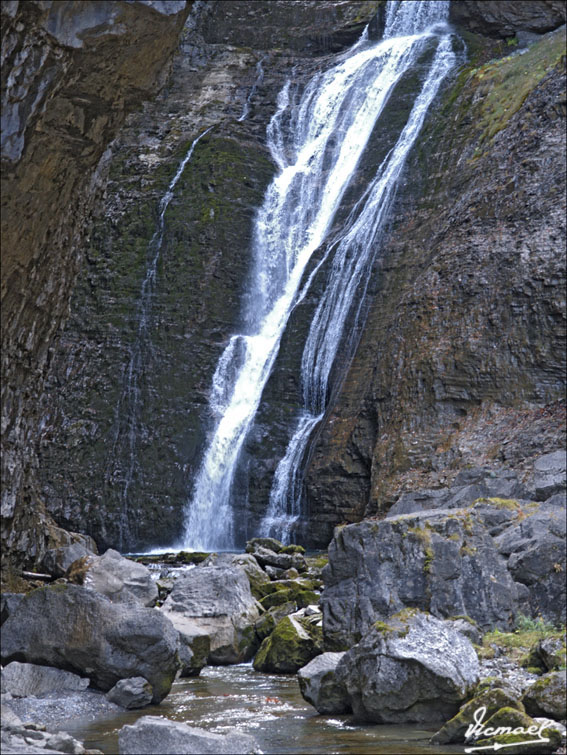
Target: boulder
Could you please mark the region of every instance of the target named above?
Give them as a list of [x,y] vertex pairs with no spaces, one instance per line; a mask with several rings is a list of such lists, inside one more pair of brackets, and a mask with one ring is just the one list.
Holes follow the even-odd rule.
[[0,600],[0,619],[1,625],[9,617],[10,613],[14,611],[24,598],[26,594],[20,593],[2,593]]
[[524,707],[511,691],[500,688],[485,689],[464,705],[455,716],[443,725],[439,731],[434,734],[430,741],[435,744],[464,743],[467,730],[475,721],[475,715],[478,710],[485,708],[484,719],[488,718],[504,707],[514,708],[524,713]]
[[522,700],[526,710],[531,716],[547,716],[558,721],[563,721],[567,718],[566,703],[567,698],[566,677],[566,670],[549,672],[536,681],[526,692]]
[[152,579],[150,570],[144,565],[122,557],[116,550],[108,549],[103,556],[88,555],[81,558],[70,566],[66,574],[69,580],[82,585],[108,597],[113,602],[138,602],[149,607],[154,605],[158,597],[158,588],[156,582]]
[[384,620],[406,607],[416,607],[440,618],[468,616],[482,629],[493,627],[507,630],[511,627],[519,602],[518,589],[507,568],[506,559],[498,550],[485,525],[487,510],[511,512],[514,522],[519,516],[519,507],[508,508],[494,503],[489,506],[481,503],[467,509],[443,510],[400,516],[378,522],[369,520],[336,529],[329,547],[329,564],[323,570],[325,587],[321,600],[327,649],[344,650],[357,643],[376,620]]
[[210,648],[208,662],[214,664],[239,663],[251,658],[258,644],[253,625],[260,616],[261,609],[251,592],[249,580],[243,567],[222,565],[218,566],[201,565],[179,576],[171,592],[161,609],[166,616],[171,616],[179,627],[179,615],[191,620],[191,626],[210,637]]
[[151,685],[144,677],[132,677],[127,679],[121,679],[106,695],[107,699],[116,704],[127,709],[135,709],[144,707],[148,705],[152,702],[153,692]]
[[344,684],[337,682],[335,675],[336,668],[344,653],[325,652],[316,657],[298,671],[298,679],[301,693],[305,700],[315,707],[318,712],[323,714],[344,713],[351,711],[350,701]]
[[254,659],[254,668],[258,671],[278,673],[295,673],[323,650],[322,635],[321,627],[302,616],[289,615],[280,620],[273,631],[262,643]]
[[478,656],[469,640],[442,621],[418,611],[409,610],[400,613],[385,623],[376,622],[359,643],[346,652],[338,664],[335,673],[336,681],[345,685],[356,718],[377,723],[425,723],[449,719],[456,714],[460,705],[478,680],[479,672]]
[[544,501],[554,495],[565,491],[567,486],[566,479],[567,451],[563,450],[557,451],[541,456],[534,462],[534,483],[536,500]]
[[145,716],[132,725],[123,726],[118,735],[119,755],[154,755],[157,751],[173,755],[235,755],[261,752],[253,737],[235,731],[225,735],[216,734],[181,723],[154,716]]
[[88,588],[67,584],[59,584],[37,589],[27,595],[3,625],[1,640],[2,662],[8,663],[16,659],[70,670],[89,677],[95,687],[107,691],[121,679],[141,675],[149,681],[153,689],[153,703],[159,703],[168,693],[180,664],[178,656],[178,634],[167,617],[158,611],[134,604],[116,603]]
[[89,685],[89,679],[70,672],[55,668],[28,663],[13,661],[3,668],[1,674],[1,694],[10,694],[15,697],[40,696],[53,692],[69,692],[85,690]]
[[553,671],[565,666],[566,662],[566,647],[565,640],[557,637],[546,637],[539,640],[531,647],[529,652],[523,660],[521,665],[525,668],[535,667],[545,671]]

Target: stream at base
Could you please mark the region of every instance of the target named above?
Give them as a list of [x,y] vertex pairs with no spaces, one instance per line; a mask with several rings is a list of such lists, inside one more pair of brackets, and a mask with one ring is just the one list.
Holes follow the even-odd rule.
[[203,668],[200,676],[175,682],[169,696],[158,706],[150,706],[141,710],[126,711],[91,722],[76,720],[60,727],[84,742],[86,748],[98,748],[108,755],[118,754],[118,731],[124,724],[131,724],[144,715],[157,715],[222,734],[229,734],[233,729],[254,736],[264,755],[290,753],[305,754],[318,753],[329,755],[336,753],[355,755],[434,755],[464,752],[462,746],[433,746],[427,741],[437,727],[426,730],[414,726],[354,724],[350,715],[321,716],[301,697],[296,675],[283,676],[257,673],[249,663],[232,666]]

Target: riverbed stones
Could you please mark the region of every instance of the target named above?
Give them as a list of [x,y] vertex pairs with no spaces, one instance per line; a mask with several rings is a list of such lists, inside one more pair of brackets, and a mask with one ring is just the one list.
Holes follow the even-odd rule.
[[253,625],[260,616],[261,609],[252,594],[247,574],[242,567],[222,565],[218,566],[208,566],[202,565],[179,576],[170,594],[161,609],[166,616],[172,616],[179,626],[178,615],[190,620],[189,624],[210,636],[210,650],[207,662],[214,664],[240,663],[250,658],[257,647],[257,640]]
[[346,687],[341,683],[337,682],[335,673],[336,668],[344,653],[325,652],[316,657],[298,671],[297,675],[301,693],[305,700],[315,707],[318,712],[322,714],[344,713],[352,711]]
[[45,726],[22,721],[15,713],[9,704],[2,703],[1,710],[1,739],[3,755],[32,755],[69,753],[73,755],[84,755],[88,753],[94,755],[103,755],[99,750],[86,750],[82,744],[65,732],[47,732]]
[[144,677],[132,677],[127,679],[122,679],[116,683],[112,689],[108,691],[106,696],[108,700],[127,709],[135,709],[144,707],[148,705],[152,702],[153,692],[151,685]]
[[125,558],[115,550],[109,549],[102,556],[88,555],[81,558],[70,566],[67,572],[67,576],[70,580],[93,590],[107,597],[113,602],[138,602],[145,606],[153,606],[158,596],[158,588],[156,582],[152,580],[150,570],[144,565]]
[[107,691],[121,679],[141,675],[149,681],[153,689],[152,702],[159,703],[168,693],[180,664],[178,656],[178,634],[169,619],[159,611],[134,604],[113,603],[107,598],[87,588],[69,584],[60,584],[34,590],[25,597],[3,625],[1,641],[2,662],[7,663],[17,659],[74,671],[90,678],[94,686]]
[[258,671],[278,673],[294,673],[323,651],[322,634],[320,622],[313,622],[304,616],[296,616],[292,614],[280,620],[273,631],[262,643],[254,659],[254,668]]
[[427,614],[414,610],[407,610],[393,617],[388,622],[376,622],[359,643],[345,653],[337,665],[335,676],[338,683],[344,684],[356,719],[378,723],[423,723],[446,720],[456,714],[460,705],[479,679],[479,660],[469,640],[443,622]]
[[153,755],[157,752],[166,752],[170,755],[246,755],[261,752],[253,737],[235,731],[225,735],[216,734],[178,722],[154,716],[145,716],[132,725],[123,726],[118,735],[119,751],[120,755]]
[[13,661],[3,668],[1,674],[1,694],[10,694],[15,697],[38,696],[53,692],[67,692],[81,691],[89,687],[89,679],[70,672],[55,668],[28,663]]
[[536,681],[526,692],[522,700],[527,712],[533,716],[547,716],[555,720],[563,721],[567,718],[566,703],[567,699],[566,670],[549,672]]

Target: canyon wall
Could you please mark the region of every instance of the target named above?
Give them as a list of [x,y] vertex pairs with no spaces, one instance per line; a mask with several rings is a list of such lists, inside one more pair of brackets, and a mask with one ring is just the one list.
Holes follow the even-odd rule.
[[50,525],[36,483],[38,437],[42,421],[40,408],[54,340],[69,307],[69,299],[76,276],[92,209],[104,182],[106,150],[126,116],[161,87],[167,77],[167,66],[190,8],[187,2],[29,2],[2,2],[2,489],[2,540],[4,556],[33,562],[44,546]]

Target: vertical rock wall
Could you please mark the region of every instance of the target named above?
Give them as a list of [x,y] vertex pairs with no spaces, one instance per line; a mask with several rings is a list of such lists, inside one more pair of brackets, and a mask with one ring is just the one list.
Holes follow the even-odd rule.
[[156,92],[167,76],[167,64],[189,9],[187,2],[31,2],[2,3],[2,504],[2,544],[5,557],[32,562],[44,545],[49,528],[35,480],[37,468],[36,446],[41,426],[40,403],[55,335],[68,310],[70,293],[76,277],[83,240],[92,209],[103,180],[105,151],[127,114]]

